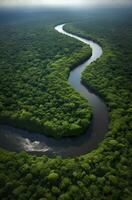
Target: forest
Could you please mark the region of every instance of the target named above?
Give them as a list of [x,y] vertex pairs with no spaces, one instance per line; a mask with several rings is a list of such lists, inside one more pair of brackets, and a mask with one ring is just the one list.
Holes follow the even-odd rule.
[[[132,200],[132,123],[132,77],[132,20],[132,16],[129,10],[122,16],[122,10],[115,11],[117,13],[102,12],[94,14],[85,12],[85,19],[79,22],[71,22],[66,25],[65,29],[73,33],[87,38],[91,38],[99,43],[103,49],[103,55],[96,61],[87,67],[82,76],[82,83],[102,97],[106,103],[108,108],[110,121],[108,130],[103,141],[99,144],[98,148],[82,156],[71,158],[54,157],[50,158],[46,156],[39,157],[25,152],[17,153],[8,152],[3,149],[0,150],[0,200],[89,200]],[[63,23],[67,18],[59,20],[54,18],[54,22],[50,21],[50,26],[42,24],[43,17],[39,16],[40,23],[34,23],[30,26],[31,22],[26,26],[28,22],[24,22],[20,25],[16,24],[9,26],[2,25],[0,32],[1,44],[0,48],[1,70],[0,77],[1,93],[1,120],[10,123],[16,122],[19,127],[23,127],[28,128],[29,122],[29,116],[34,122],[30,124],[31,130],[35,128],[39,130],[47,128],[47,133],[56,137],[58,134],[65,135],[64,130],[67,126],[67,121],[73,125],[73,129],[68,133],[73,134],[76,129],[79,135],[81,131],[90,122],[91,112],[89,107],[83,98],[68,85],[67,80],[70,69],[90,55],[91,52],[89,48],[74,40],[58,34],[53,30],[54,24]],[[41,126],[42,113],[46,113],[45,120],[47,120],[48,126]],[[60,120],[64,126],[61,132],[59,125]],[[67,109],[70,109],[71,116],[68,115]],[[31,38],[36,38],[36,33],[39,40],[34,40]],[[57,124],[55,131],[52,124]],[[61,107],[61,111],[59,111],[58,102]],[[17,31],[17,34],[10,34]],[[9,48],[8,44],[14,48]],[[24,99],[24,95],[29,98]],[[54,39],[50,44],[51,38]],[[37,105],[41,104],[40,109]],[[55,116],[51,121],[48,120]],[[4,67],[6,62],[6,68]]]
[[25,21],[18,24],[8,25],[2,24],[0,32],[0,61],[0,119],[1,123],[12,125],[16,127],[20,127],[29,131],[34,131],[59,138],[65,136],[71,136],[78,135],[84,132],[91,120],[91,110],[86,100],[85,100],[76,92],[71,88],[67,82],[68,75],[71,69],[91,56],[91,48],[85,45],[80,42],[76,42],[73,40],[57,33],[54,29],[55,23],[58,22],[53,20],[50,24],[46,21],[45,17],[39,17],[38,19]]

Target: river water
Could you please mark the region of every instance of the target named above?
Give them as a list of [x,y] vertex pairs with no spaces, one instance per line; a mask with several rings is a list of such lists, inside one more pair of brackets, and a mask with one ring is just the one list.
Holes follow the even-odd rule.
[[71,71],[68,80],[69,84],[85,98],[88,102],[92,109],[93,116],[91,126],[87,129],[86,133],[76,137],[68,137],[60,139],[55,139],[51,137],[48,137],[38,133],[30,133],[27,131],[19,129],[4,125],[0,125],[0,147],[10,151],[20,152],[20,151],[24,150],[32,154],[39,155],[46,155],[50,156],[59,155],[65,157],[72,157],[81,155],[86,153],[98,147],[98,143],[102,141],[106,132],[108,128],[108,113],[107,108],[103,100],[94,93],[89,90],[80,82],[81,78],[81,73],[86,67],[88,65],[98,59],[102,54],[102,48],[96,43],[92,41],[66,32],[63,28],[65,24],[55,26],[55,30],[62,34],[64,34],[68,36],[76,39],[88,45],[92,48],[92,56],[88,60]]

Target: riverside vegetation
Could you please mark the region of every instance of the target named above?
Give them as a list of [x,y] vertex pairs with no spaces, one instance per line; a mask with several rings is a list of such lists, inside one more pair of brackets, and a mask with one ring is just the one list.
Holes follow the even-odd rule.
[[[77,23],[68,24],[66,28],[69,32],[77,33],[84,37],[88,37],[90,36],[99,42],[103,48],[103,56],[94,63],[87,67],[87,69],[83,72],[82,81],[87,86],[98,92],[105,100],[108,106],[110,119],[110,123],[109,130],[104,139],[97,149],[85,155],[71,159],[70,158],[62,159],[61,157],[49,158],[45,156],[40,157],[28,155],[28,154],[24,152],[17,154],[1,150],[0,155],[0,198],[3,200],[8,199],[29,200],[103,200],[132,200],[132,170],[132,149],[131,118],[132,114],[131,81],[132,36],[132,23],[130,19],[129,12],[125,15],[118,11],[116,16],[102,13],[99,17],[96,15],[91,17],[87,13],[87,20]],[[57,36],[64,39],[61,40],[73,41],[61,36]]]
[[91,56],[91,50],[88,46],[61,35],[54,30],[54,28],[56,21],[49,24],[42,17],[35,21],[33,19],[23,23],[12,25],[2,25],[0,33],[0,79],[0,119],[1,123],[6,123],[18,127],[25,128],[26,130],[40,132],[54,137],[58,137],[78,135],[84,132],[84,131],[90,122],[91,116],[91,111],[86,100],[85,100],[76,92],[71,88],[67,82],[67,80],[70,70]]

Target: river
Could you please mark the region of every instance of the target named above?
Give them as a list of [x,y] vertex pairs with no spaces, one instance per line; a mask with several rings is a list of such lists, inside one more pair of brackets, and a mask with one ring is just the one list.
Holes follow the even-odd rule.
[[63,29],[66,24],[56,25],[55,30],[61,34],[65,34],[65,35],[76,39],[90,46],[92,50],[92,56],[88,60],[71,71],[68,80],[69,84],[83,97],[87,100],[92,109],[93,118],[89,128],[87,129],[86,133],[76,137],[68,137],[60,139],[56,139],[37,133],[30,133],[27,131],[19,129],[4,125],[0,125],[0,147],[10,151],[20,152],[20,151],[24,150],[32,154],[39,155],[46,155],[50,156],[59,155],[63,157],[72,157],[82,155],[96,148],[97,148],[98,144],[103,140],[104,136],[107,131],[108,127],[108,113],[107,108],[105,104],[101,98],[93,92],[85,87],[81,82],[81,73],[85,70],[86,66],[98,59],[103,53],[102,48],[96,43],[92,41],[75,35],[67,32]]

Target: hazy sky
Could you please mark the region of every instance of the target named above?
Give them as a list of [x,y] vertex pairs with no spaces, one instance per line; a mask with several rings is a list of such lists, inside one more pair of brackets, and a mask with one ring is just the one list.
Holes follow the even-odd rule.
[[114,5],[118,4],[122,5],[123,4],[132,4],[132,0],[0,0],[0,4],[11,5],[17,4],[18,5],[28,4],[29,5],[38,5],[42,4],[45,5],[56,6],[60,5],[61,6],[63,5],[70,6],[74,5],[75,6],[94,5],[100,5],[105,4],[103,5],[110,4]]

